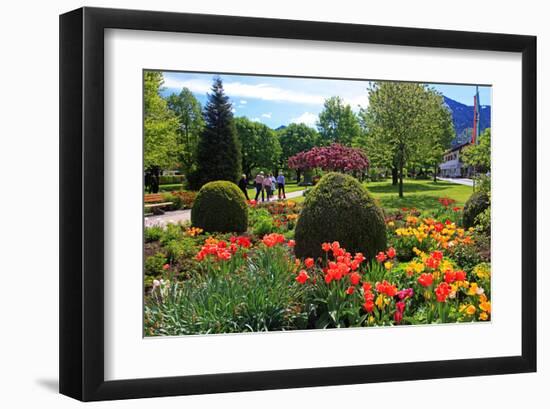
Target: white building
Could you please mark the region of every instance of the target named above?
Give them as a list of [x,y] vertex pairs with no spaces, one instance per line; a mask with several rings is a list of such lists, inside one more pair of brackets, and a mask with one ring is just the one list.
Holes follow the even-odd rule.
[[446,152],[443,156],[443,162],[439,165],[440,171],[440,176],[447,178],[466,178],[471,177],[472,173],[471,167],[463,164],[460,157],[461,151],[471,143],[468,142],[461,145],[459,145]]

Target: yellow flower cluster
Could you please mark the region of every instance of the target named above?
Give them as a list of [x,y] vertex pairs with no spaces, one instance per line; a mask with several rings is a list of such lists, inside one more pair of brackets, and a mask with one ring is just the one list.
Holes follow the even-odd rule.
[[413,216],[407,216],[406,221],[406,226],[395,229],[395,234],[399,237],[414,237],[421,244],[425,239],[430,238],[437,242],[443,248],[451,247],[459,243],[472,244],[473,242],[471,235],[473,229],[471,228],[466,231],[462,228],[457,227],[455,223],[444,224],[430,218],[426,218],[422,220]]
[[491,274],[490,268],[489,264],[485,263],[481,263],[474,267],[473,271],[476,276],[480,279],[486,279],[490,278]]
[[194,237],[201,234],[203,231],[203,229],[196,227],[191,227],[186,229],[186,235],[192,237]]

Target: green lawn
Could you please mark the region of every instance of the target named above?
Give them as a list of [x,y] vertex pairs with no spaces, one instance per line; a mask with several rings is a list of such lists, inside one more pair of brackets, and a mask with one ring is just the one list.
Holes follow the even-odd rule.
[[[285,186],[285,192],[288,193],[305,189],[306,188],[302,186],[298,186],[295,182],[290,182],[292,183],[287,183]],[[256,189],[254,188],[249,188],[248,190],[248,194],[250,198],[250,199],[254,199],[256,194]],[[277,194],[277,189],[274,193],[275,197]]]
[[[390,179],[382,182],[373,182],[366,184],[367,189],[375,198],[379,200],[381,206],[388,210],[396,210],[404,207],[409,208],[413,207],[423,211],[438,206],[437,198],[448,197],[457,201],[457,206],[463,206],[472,193],[472,187],[440,181],[436,182],[424,180],[408,180],[404,181],[404,198],[398,198],[398,186],[393,186]],[[292,200],[299,202],[304,201],[303,196]]]

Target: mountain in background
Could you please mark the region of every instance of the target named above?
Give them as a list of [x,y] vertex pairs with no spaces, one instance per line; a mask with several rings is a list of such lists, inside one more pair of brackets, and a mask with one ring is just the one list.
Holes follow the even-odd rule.
[[[469,106],[456,101],[444,96],[444,102],[449,108],[452,114],[452,118],[456,134],[456,136],[451,143],[453,147],[464,143],[470,140],[473,123],[473,106]],[[486,128],[490,128],[491,120],[491,109],[489,105],[481,105],[480,114],[480,128],[482,133]]]

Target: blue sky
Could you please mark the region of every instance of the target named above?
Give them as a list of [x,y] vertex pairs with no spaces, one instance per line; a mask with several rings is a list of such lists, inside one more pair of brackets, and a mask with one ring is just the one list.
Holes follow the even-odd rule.
[[[367,89],[369,82],[360,80],[338,80],[240,75],[227,75],[220,75],[224,84],[224,88],[232,102],[235,116],[244,116],[263,123],[272,128],[276,128],[294,122],[302,122],[314,127],[319,113],[322,111],[324,100],[332,96],[339,96],[357,112],[359,108],[368,106],[368,96]],[[164,88],[163,95],[180,92],[183,87],[189,88],[204,107],[206,101],[206,95],[210,90],[213,74],[172,72],[164,72]],[[459,102],[469,105],[473,105],[473,96],[475,92],[475,86],[470,85],[430,84],[444,95]],[[479,87],[481,105],[490,105],[491,87]]]

